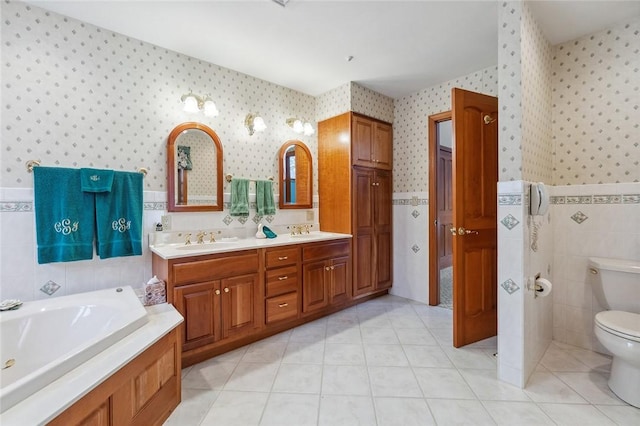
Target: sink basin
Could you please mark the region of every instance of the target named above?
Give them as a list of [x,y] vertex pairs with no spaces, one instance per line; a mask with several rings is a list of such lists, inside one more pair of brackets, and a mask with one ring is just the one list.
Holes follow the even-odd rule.
[[234,245],[238,243],[238,239],[230,239],[226,240],[222,239],[224,240],[217,241],[210,243],[201,244],[193,243],[189,245],[181,245],[174,248],[177,250],[186,250],[191,251],[212,249],[225,247],[226,246]]
[[308,238],[315,238],[321,236],[318,234],[310,233],[308,234],[304,233],[302,234],[298,234],[290,235],[291,238],[299,238],[303,239]]

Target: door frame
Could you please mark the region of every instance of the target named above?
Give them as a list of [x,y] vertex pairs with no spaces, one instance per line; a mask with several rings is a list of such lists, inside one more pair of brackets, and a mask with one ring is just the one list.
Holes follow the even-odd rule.
[[[436,222],[438,213],[437,210],[437,168],[439,149],[440,145],[437,136],[437,123],[452,120],[452,112],[451,110],[431,115],[428,118],[428,126],[429,174],[429,190],[428,194],[429,208],[429,293],[429,305],[436,306],[440,303],[440,272],[437,253],[438,242],[437,239],[438,234]],[[452,156],[455,148],[452,145]]]

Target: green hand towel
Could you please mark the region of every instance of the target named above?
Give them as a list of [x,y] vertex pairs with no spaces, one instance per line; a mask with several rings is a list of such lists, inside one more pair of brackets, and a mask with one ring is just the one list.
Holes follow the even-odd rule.
[[249,216],[249,181],[246,179],[238,179],[234,178],[231,183],[231,201],[230,216]]
[[256,182],[256,196],[257,212],[259,216],[272,215],[276,213],[276,212],[273,194],[273,182],[268,180],[260,180]]

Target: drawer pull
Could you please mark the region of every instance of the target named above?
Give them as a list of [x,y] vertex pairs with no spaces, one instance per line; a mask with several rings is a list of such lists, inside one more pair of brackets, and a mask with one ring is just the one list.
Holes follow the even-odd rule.
[[282,256],[278,257],[278,260],[287,260],[288,258],[288,256]]
[[281,303],[277,306],[279,306],[279,308],[287,307],[288,305],[288,303],[284,302],[286,303]]
[[280,280],[280,281],[288,279],[288,276],[282,276],[277,279]]
[[224,288],[224,292],[227,293],[230,291],[229,288]]

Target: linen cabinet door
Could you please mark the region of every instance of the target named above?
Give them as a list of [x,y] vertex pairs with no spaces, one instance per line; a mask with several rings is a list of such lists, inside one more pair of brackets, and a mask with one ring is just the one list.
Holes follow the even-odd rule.
[[257,299],[258,274],[248,274],[240,276],[228,278],[221,280],[222,302],[221,301],[222,324],[222,337],[227,338],[250,333],[258,326],[257,313]]
[[375,288],[375,242],[374,199],[376,190],[374,170],[354,167],[353,178],[354,209],[353,222],[353,298],[372,293]]
[[391,125],[385,123],[375,122],[375,131],[373,140],[372,159],[374,166],[379,169],[391,170],[393,165],[392,156],[392,140],[393,138]]
[[354,115],[352,119],[352,155],[354,165],[367,166],[373,166],[374,164],[372,160],[373,152],[373,146],[375,127],[375,122],[362,117],[356,116]]
[[182,349],[185,351],[202,346],[216,341],[221,338],[220,309],[220,281],[210,281],[201,283],[179,286],[174,288],[174,305],[184,318],[182,338]]
[[376,171],[374,182],[376,183],[375,190],[374,214],[375,220],[375,249],[376,253],[375,257],[376,273],[376,290],[390,288],[392,284],[392,182],[391,173],[386,171]]
[[330,301],[332,305],[344,302],[350,299],[351,275],[351,259],[347,255],[346,257],[338,258],[332,260],[331,265]]

